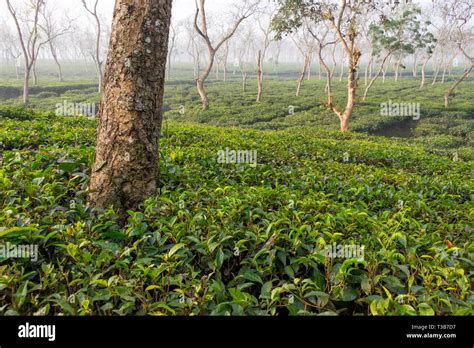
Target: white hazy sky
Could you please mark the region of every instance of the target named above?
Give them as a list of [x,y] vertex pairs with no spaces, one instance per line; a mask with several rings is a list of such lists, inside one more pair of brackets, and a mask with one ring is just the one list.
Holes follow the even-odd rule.
[[[84,10],[82,6],[81,0],[47,0],[53,8],[57,8],[61,12],[66,11],[69,18],[78,18],[79,22],[83,18],[87,21],[88,15]],[[178,22],[182,20],[187,19],[194,14],[195,8],[195,0],[173,0],[173,22]],[[210,16],[215,15],[219,16],[219,13],[225,13],[227,8],[240,2],[240,0],[206,0],[206,9]],[[105,18],[111,20],[115,0],[99,0],[99,4],[98,6],[100,14]],[[5,2],[6,1],[0,0],[0,16],[9,21],[9,17]],[[11,0],[11,3],[15,6],[25,3],[25,0]],[[430,3],[432,0],[415,0],[416,3]],[[86,0],[88,4],[92,6],[94,0]]]
[[[84,10],[82,6],[81,0],[48,0],[48,3],[51,3],[52,7],[56,8],[61,12],[65,10],[70,18],[87,18],[88,14]],[[177,22],[188,18],[194,14],[195,8],[195,0],[173,0],[173,21]],[[239,3],[239,0],[207,0],[206,4],[206,8],[209,13],[218,13],[225,10],[226,8],[233,4]],[[106,18],[111,19],[115,2],[115,0],[99,0],[98,4],[99,13]],[[0,18],[9,19],[7,8],[4,0],[0,0]],[[14,7],[25,3],[25,0],[11,0],[11,2]],[[95,0],[86,0],[91,8]]]
[[[178,21],[188,18],[194,14],[195,8],[195,0],[173,0],[173,20]],[[223,10],[230,5],[241,2],[239,0],[207,0],[206,2],[207,10],[212,12],[216,11]],[[112,15],[115,0],[99,0],[101,12],[105,14]],[[79,0],[61,0],[59,1],[65,5],[69,2],[74,8],[79,1]],[[87,0],[89,4],[94,0]]]

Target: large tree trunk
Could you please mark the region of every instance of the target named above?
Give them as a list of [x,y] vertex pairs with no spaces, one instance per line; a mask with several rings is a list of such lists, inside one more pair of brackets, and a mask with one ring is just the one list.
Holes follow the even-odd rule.
[[106,67],[98,121],[96,150],[94,165],[92,169],[89,199],[97,208],[104,208],[113,205],[120,213],[123,218],[127,209],[134,209],[150,194],[157,191],[159,175],[159,153],[158,149],[162,119],[163,95],[172,0],[144,0],[131,2],[127,0],[116,0],[109,54]]

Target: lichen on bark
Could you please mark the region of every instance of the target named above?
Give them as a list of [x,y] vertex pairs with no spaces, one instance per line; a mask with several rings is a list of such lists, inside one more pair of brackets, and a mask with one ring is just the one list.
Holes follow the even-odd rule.
[[136,0],[132,2],[124,0],[117,0],[114,11],[113,25],[105,74],[98,119],[96,151],[90,186],[89,200],[98,208],[105,208],[112,205],[119,213],[124,214],[129,209],[136,209],[145,198],[157,190],[159,177],[159,153],[158,149],[162,119],[163,93],[166,61],[168,46],[168,36],[171,13],[171,0]]

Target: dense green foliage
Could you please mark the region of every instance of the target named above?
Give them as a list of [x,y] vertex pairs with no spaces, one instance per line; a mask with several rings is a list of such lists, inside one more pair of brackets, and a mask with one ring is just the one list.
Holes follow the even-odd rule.
[[[21,81],[16,81],[13,69],[0,88],[0,212],[0,244],[39,244],[40,260],[0,259],[0,315],[36,314],[95,315],[139,314],[169,315],[176,314],[297,314],[458,315],[473,314],[473,201],[472,180],[474,116],[472,78],[460,85],[449,109],[442,108],[447,82],[419,89],[419,81],[403,76],[396,84],[389,72],[386,82],[378,81],[366,102],[356,104],[348,135],[338,133],[339,119],[324,107],[324,82],[314,70],[312,79],[304,82],[300,98],[295,97],[297,66],[272,67],[266,64],[263,101],[256,105],[256,82],[250,71],[247,92],[242,92],[239,76],[228,72],[228,82],[208,80],[211,110],[202,111],[189,66],[173,70],[174,79],[167,84],[161,153],[162,176],[160,194],[145,201],[138,211],[130,212],[127,224],[122,228],[112,208],[102,213],[87,206],[86,197],[95,139],[95,121],[84,117],[55,117],[55,105],[64,101],[98,103],[99,96],[92,78],[93,68],[86,77],[75,67],[64,66],[69,80],[61,83],[45,77],[31,92],[31,107],[42,112],[16,108],[21,104]],[[415,101],[421,104],[420,120],[380,116],[380,103],[389,101]],[[258,151],[258,165],[217,163],[217,152],[225,148]],[[325,258],[324,247],[334,243],[364,245],[364,261],[351,258]],[[335,104],[345,103],[345,81],[334,80]],[[54,70],[42,71],[39,65],[41,77]],[[403,137],[398,139],[374,135]]]
[[[94,148],[95,121],[82,117],[68,118],[9,108],[0,111],[0,239],[2,243],[39,245],[40,259],[35,263],[20,259],[0,260],[0,315],[31,314],[101,315],[122,314],[185,315],[200,314],[365,314],[390,315],[473,314],[474,296],[472,285],[474,246],[472,239],[473,213],[471,128],[467,108],[456,111],[457,118],[449,118],[453,111],[447,111],[421,123],[416,130],[432,136],[444,118],[454,126],[440,126],[438,144],[434,147],[430,136],[403,141],[355,133],[343,134],[331,131],[333,116],[326,117],[309,92],[299,99],[290,98],[288,90],[278,97],[277,82],[268,82],[276,91],[259,106],[250,105],[250,95],[216,99],[209,113],[198,112],[190,105],[190,112],[182,115],[175,111],[179,105],[197,101],[188,84],[176,84],[168,95],[167,119],[174,118],[187,122],[168,121],[164,124],[161,151],[161,193],[145,201],[139,211],[130,211],[127,225],[121,228],[112,209],[98,213],[86,204],[86,191]],[[219,164],[216,160],[217,151],[225,148],[258,150],[258,164]],[[364,260],[325,257],[322,250],[333,243],[364,245]],[[264,128],[289,128],[285,130],[267,131],[228,127],[229,124]],[[354,124],[356,128],[370,127],[359,111]],[[285,116],[289,101],[305,111]],[[379,127],[380,116],[367,114],[371,127]],[[216,96],[225,87],[210,85],[211,96]],[[193,120],[228,126],[218,127],[188,123]],[[455,147],[460,153],[459,161],[453,161],[451,155]],[[455,129],[466,134],[448,134]]]

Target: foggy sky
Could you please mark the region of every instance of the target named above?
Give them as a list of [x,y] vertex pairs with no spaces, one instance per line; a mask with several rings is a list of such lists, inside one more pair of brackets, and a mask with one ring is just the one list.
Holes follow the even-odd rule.
[[[73,18],[77,18],[77,21],[87,23],[88,15],[83,8],[81,0],[47,0],[48,3],[51,3],[52,7],[59,9],[59,12],[66,11],[69,17]],[[188,19],[195,13],[195,0],[173,0],[173,22],[177,23],[183,20]],[[237,4],[241,2],[240,0],[206,0],[206,11],[211,15],[219,15],[219,13],[227,12],[226,9],[234,4]],[[112,17],[115,0],[99,0],[98,7],[100,15],[110,23]],[[0,0],[0,18],[6,19],[8,23],[11,23],[11,19],[4,0]],[[414,3],[425,4],[431,3],[431,0],[415,0]],[[12,5],[15,6],[24,2],[24,0],[11,0]],[[91,8],[95,0],[86,0],[88,4]]]
[[[77,21],[87,23],[89,14],[83,9],[82,0],[47,0],[48,3],[51,3],[52,7],[59,9],[58,12],[66,11],[69,17],[73,18],[77,18]],[[173,0],[173,22],[178,22],[191,17],[195,12],[195,0]],[[206,5],[206,10],[211,14],[219,14],[219,12],[223,12],[230,5],[239,3],[239,0],[207,0]],[[109,24],[111,21],[115,0],[99,0],[98,7],[98,11],[103,18],[108,20]],[[0,18],[6,19],[8,23],[12,24],[11,19],[4,0],[0,0]],[[11,0],[11,2],[14,7],[24,3],[24,0]],[[89,7],[93,6],[95,0],[86,0]]]

